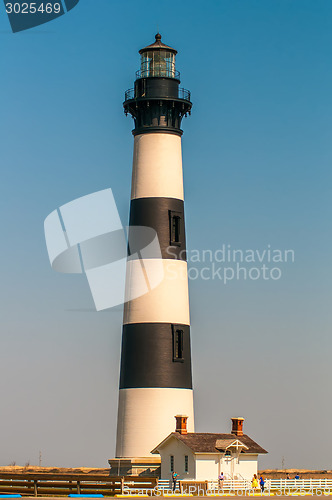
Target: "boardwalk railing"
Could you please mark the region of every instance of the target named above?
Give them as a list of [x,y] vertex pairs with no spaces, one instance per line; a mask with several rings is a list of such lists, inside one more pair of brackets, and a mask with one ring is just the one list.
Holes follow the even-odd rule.
[[[124,494],[137,493],[151,496],[155,495],[159,496],[168,493],[172,486],[170,481],[136,476],[118,477],[112,477],[104,475],[86,474],[30,473],[0,473],[0,495],[7,494],[20,494],[24,496],[43,496],[47,495],[60,496],[67,496],[71,494],[101,494],[105,496],[113,496],[117,494]],[[260,489],[253,491],[250,480],[238,480],[224,479],[222,488],[220,488],[217,481],[178,481],[176,493],[188,493],[194,495],[202,494],[213,495],[226,495],[233,492],[238,496],[251,496]],[[273,491],[277,495],[309,493],[320,496],[332,493],[332,479],[306,479],[300,480],[268,479],[265,483],[265,495]]]
[[[271,491],[283,494],[287,494],[287,492],[312,492],[316,495],[328,494],[332,493],[332,479],[302,479],[297,480],[293,479],[292,480],[282,479],[267,479],[265,482],[265,491],[267,492]],[[222,488],[219,486],[218,481],[214,481],[208,482],[208,490],[213,491],[228,492],[235,491],[239,492],[241,490],[245,492],[253,492],[251,480],[224,480]],[[259,487],[254,491],[260,491]]]
[[0,473],[0,494],[20,494],[26,496],[36,496],[54,495],[67,496],[71,494],[102,494],[106,496],[113,496],[117,494],[122,494],[129,488],[149,490],[156,488],[158,482],[158,478],[134,477],[112,477],[100,475],[74,474],[76,475],[62,474],[38,473],[34,474],[28,473]]
[[[241,479],[236,480],[228,479],[224,479],[222,487],[219,487],[218,481],[195,481],[186,480],[177,482],[176,494],[202,495],[213,496],[234,493],[238,496],[249,496],[255,493],[260,492],[260,488],[253,490],[251,480]],[[332,494],[332,479],[316,479],[294,480],[284,480],[278,479],[274,480],[268,479],[265,483],[264,493],[267,495],[272,492],[278,495],[283,495],[306,492],[310,492],[314,495]],[[172,489],[172,482],[169,480],[158,480],[158,494],[169,494]]]

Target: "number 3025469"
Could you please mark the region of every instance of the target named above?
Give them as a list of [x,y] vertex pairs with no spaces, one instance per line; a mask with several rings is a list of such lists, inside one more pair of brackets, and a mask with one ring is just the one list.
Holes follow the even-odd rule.
[[59,14],[61,11],[61,4],[59,3],[51,4],[53,3],[42,3],[39,5],[34,2],[30,3],[21,3],[23,4],[17,3],[7,2],[6,5],[6,12],[9,14],[31,14],[40,13],[53,14],[51,13]]

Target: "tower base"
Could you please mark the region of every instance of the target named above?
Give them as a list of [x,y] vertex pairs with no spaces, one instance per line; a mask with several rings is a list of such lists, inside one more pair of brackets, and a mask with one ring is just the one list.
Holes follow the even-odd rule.
[[111,468],[110,472],[110,476],[135,476],[156,477],[161,478],[161,460],[160,456],[157,457],[149,457],[127,458],[115,458],[108,460],[108,462]]

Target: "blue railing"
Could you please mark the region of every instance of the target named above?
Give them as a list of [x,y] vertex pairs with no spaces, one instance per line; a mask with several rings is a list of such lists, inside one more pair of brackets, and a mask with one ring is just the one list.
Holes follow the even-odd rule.
[[[191,100],[191,94],[189,90],[183,88],[179,88],[178,91],[178,99],[181,99],[189,101]],[[128,89],[125,93],[125,101],[131,100],[141,96],[139,96],[135,95],[135,90],[133,87],[132,89]]]

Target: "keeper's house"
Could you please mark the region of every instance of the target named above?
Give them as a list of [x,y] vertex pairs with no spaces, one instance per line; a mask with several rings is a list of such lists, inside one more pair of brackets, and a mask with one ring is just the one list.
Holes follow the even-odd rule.
[[187,416],[180,415],[176,417],[176,431],[168,435],[151,453],[161,455],[161,479],[170,479],[173,471],[178,473],[180,480],[195,480],[199,481],[210,480],[216,480],[222,471],[227,479],[251,479],[253,474],[257,474],[258,455],[268,453],[247,435],[243,434],[243,424],[244,420],[242,417],[232,418],[232,431],[228,434],[200,433],[187,433]]

